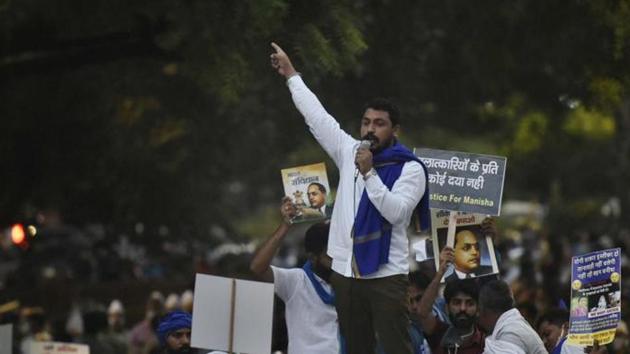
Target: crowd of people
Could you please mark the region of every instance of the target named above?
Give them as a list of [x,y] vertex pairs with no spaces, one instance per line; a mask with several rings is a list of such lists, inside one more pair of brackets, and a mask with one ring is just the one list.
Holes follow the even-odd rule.
[[[35,307],[3,306],[0,323],[14,323],[14,354],[23,354],[30,342],[48,340],[89,344],[93,353],[159,353],[161,349],[156,327],[162,315],[178,309],[192,312],[192,293],[183,289],[184,293],[164,295],[154,291],[149,294],[144,311],[144,316],[139,322],[129,323],[124,299],[113,299],[109,303],[97,304],[87,301],[85,306],[65,309],[65,317],[49,317],[50,309]],[[302,269],[283,269],[270,264],[290,265],[292,258],[277,254],[277,249],[291,245],[283,240],[289,230],[300,228],[285,221],[278,226],[281,236],[269,251],[261,264],[256,254],[245,257],[251,261],[252,272],[263,280],[270,280],[268,271],[278,275],[275,279],[278,296],[286,305],[277,307],[275,315],[282,320],[285,315],[288,340],[282,324],[274,327],[274,350],[298,354],[302,345],[316,344],[320,353],[337,353],[341,345],[337,335],[338,327],[334,306],[319,300],[331,293],[331,287],[324,280],[330,276],[330,266],[326,267],[325,254],[329,225],[318,223],[309,228],[304,237],[304,251],[311,263],[311,277]],[[415,268],[408,276],[407,301],[410,318],[408,330],[415,353],[442,352],[439,345],[448,341],[453,330],[468,334],[459,345],[459,353],[467,353],[485,343],[488,335],[481,325],[481,294],[478,281],[464,280],[447,285],[440,294],[440,279],[447,266],[435,269],[432,259],[411,265]],[[510,265],[508,255],[523,246],[524,238],[510,239],[500,230],[495,237],[497,248],[505,255],[501,274],[507,274],[507,266],[523,270],[531,269],[533,280],[528,280],[528,275],[521,271],[510,282],[513,305],[540,338],[546,350],[551,353],[558,345],[563,348],[567,334],[569,313],[566,308],[569,290],[565,289],[565,295],[553,300],[548,290],[535,280],[541,278],[548,257],[544,239],[536,247],[527,249],[528,255],[519,257],[521,265]],[[614,342],[608,346],[608,353],[627,353],[630,349],[627,322],[629,316],[624,312]],[[605,237],[603,245],[600,238],[572,245],[584,252],[607,247]],[[292,212],[290,201],[282,203],[280,214],[285,216]],[[453,250],[446,249],[441,258],[454,261]],[[323,292],[315,290],[311,279],[320,280]],[[386,353],[377,342],[376,353]],[[295,289],[302,291],[302,296],[293,296]],[[566,255],[559,263],[571,263]],[[317,316],[307,315],[308,311],[317,311]],[[306,338],[292,339],[306,333]],[[490,298],[490,304],[496,303],[496,299]],[[530,333],[524,338],[536,338]],[[628,307],[625,299],[623,309]],[[531,254],[539,254],[536,259]]]
[[188,321],[188,330],[192,326],[193,293],[190,289],[180,294],[172,293],[165,297],[160,291],[152,291],[146,301],[143,318],[136,323],[128,324],[125,304],[119,299],[113,299],[107,307],[96,302],[68,309],[66,316],[59,318],[51,318],[43,307],[20,307],[17,303],[10,307],[5,306],[0,315],[1,323],[6,324],[13,324],[13,353],[29,354],[32,342],[58,342],[84,344],[89,346],[90,353],[103,354],[118,354],[122,353],[137,354],[162,353],[165,346],[165,339],[170,332],[164,330],[160,331],[160,324],[174,313],[186,314]]
[[[423,163],[397,140],[401,117],[397,109],[389,100],[375,99],[366,106],[360,121],[360,140],[354,139],[342,129],[306,85],[284,51],[275,44],[270,63],[285,78],[294,102],[314,136],[338,167],[340,179],[333,211],[317,206],[331,221],[310,225],[303,236],[303,265],[293,257],[283,257],[278,251],[288,246],[287,237],[297,229],[293,221],[298,209],[290,198],[283,198],[280,208],[281,221],[277,228],[253,253],[220,259],[204,259],[205,267],[189,260],[193,249],[205,249],[209,246],[163,242],[155,253],[175,253],[190,262],[176,273],[165,262],[150,262],[151,258],[123,238],[113,243],[102,242],[103,247],[92,247],[96,257],[86,255],[73,258],[85,261],[73,269],[85,279],[94,282],[103,277],[135,274],[136,278],[167,278],[174,274],[201,272],[257,279],[273,283],[278,303],[275,311],[276,319],[285,319],[284,326],[275,324],[273,349],[291,354],[328,353],[358,354],[501,353],[629,353],[630,349],[628,329],[627,296],[620,299],[623,311],[614,342],[607,345],[577,346],[567,342],[569,317],[571,273],[571,256],[606,248],[621,247],[622,269],[627,270],[628,232],[623,230],[614,235],[581,234],[552,237],[543,230],[521,224],[519,230],[497,228],[497,220],[489,218],[482,225],[485,234],[493,238],[499,260],[499,273],[479,264],[479,246],[468,231],[455,234],[453,247],[445,247],[431,259],[414,262],[411,246],[410,220],[416,216],[422,229],[429,221],[427,171]],[[155,290],[148,295],[143,318],[130,327],[126,321],[125,298],[109,299],[108,305],[87,299],[79,305],[65,309],[66,316],[46,317],[51,309],[34,306],[21,306],[16,301],[0,305],[0,323],[14,324],[14,354],[27,354],[30,343],[37,341],[57,341],[88,344],[92,354],[189,353],[192,322],[192,291],[183,288],[167,297]],[[18,280],[9,278],[2,285],[8,288]],[[322,190],[316,186],[312,188],[313,199]],[[111,254],[116,254],[121,263],[111,262]],[[30,270],[43,268],[27,264]]]
[[[554,277],[544,277],[541,287],[528,287],[538,279],[532,277],[534,268],[518,267],[523,273],[507,272],[506,278],[526,280],[522,290],[515,284],[514,289],[496,272],[483,268],[479,260],[480,247],[471,231],[460,231],[455,235],[454,248],[444,246],[439,255],[439,266],[428,286],[416,281],[409,287],[409,240],[407,232],[413,215],[418,218],[421,229],[426,227],[430,218],[428,206],[428,172],[423,163],[397,140],[401,116],[396,106],[386,99],[376,99],[365,105],[360,124],[360,141],[351,137],[327,111],[306,85],[286,54],[277,44],[272,43],[271,65],[285,79],[295,105],[302,115],[312,134],[336,165],[340,175],[334,210],[330,221],[326,254],[306,249],[311,258],[303,272],[296,270],[294,278],[284,277],[276,280],[275,287],[287,305],[287,319],[307,309],[316,317],[335,307],[339,325],[337,342],[340,352],[354,354],[379,352],[403,354],[437,352],[442,353],[584,353],[623,352],[627,350],[627,333],[622,333],[625,322],[621,321],[615,342],[610,347],[600,346],[595,338],[589,346],[572,345],[566,340],[569,316],[551,319],[553,314],[568,307],[558,291],[548,291],[544,305],[537,299],[525,299],[528,291],[545,293],[545,283]],[[327,339],[331,352],[335,352],[335,339],[329,335],[306,330],[293,333],[289,324],[289,352],[312,353],[322,352],[307,340],[320,343]],[[268,269],[271,258],[287,231],[287,224],[280,226],[257,253],[251,267],[258,274],[283,274],[274,268]],[[289,220],[295,211],[289,201],[285,200],[281,208],[282,215]],[[305,298],[318,306],[294,305],[294,300]],[[439,288],[444,278],[445,283],[441,311],[438,299]],[[533,249],[541,240],[526,240]],[[410,277],[416,280],[428,275],[421,272]],[[492,231],[483,233],[497,237],[496,229],[492,227]],[[310,325],[307,321],[301,321],[300,329]],[[308,267],[311,261],[318,266],[312,269]],[[448,267],[452,276],[445,277]],[[539,308],[545,312],[538,316]]]

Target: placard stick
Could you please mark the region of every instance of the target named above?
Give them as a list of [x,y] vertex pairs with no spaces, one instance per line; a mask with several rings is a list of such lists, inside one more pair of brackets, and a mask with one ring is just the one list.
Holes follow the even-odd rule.
[[452,247],[453,248],[454,247],[455,239],[455,233],[457,224],[457,220],[458,212],[454,211],[449,211],[449,219],[447,235],[446,246]]
[[231,279],[231,299],[230,318],[229,341],[228,353],[233,354],[234,330],[235,307],[236,287],[236,281],[235,279]]

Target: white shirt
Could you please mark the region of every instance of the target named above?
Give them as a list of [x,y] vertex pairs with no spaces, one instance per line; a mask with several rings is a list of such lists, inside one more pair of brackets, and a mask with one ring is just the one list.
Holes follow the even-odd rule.
[[[338,327],[337,313],[334,306],[325,304],[318,295],[305,272],[301,268],[285,269],[272,266],[274,277],[274,288],[276,293],[285,303],[285,313],[288,335],[288,354],[339,354]],[[316,279],[320,282],[327,292],[331,291],[330,285],[315,275]]]
[[[498,318],[491,336],[486,338],[486,347],[485,354],[502,352],[500,351],[492,351],[492,344],[495,343],[507,342],[520,348],[527,354],[548,354],[541,339],[521,314],[518,309],[514,308],[505,312]],[[490,342],[490,348],[488,345]]]
[[561,349],[561,354],[583,354],[585,351],[584,352],[585,348],[584,346],[572,345],[567,342],[569,341],[565,341],[562,346]]
[[455,273],[456,273],[458,278],[461,279],[472,278],[476,277],[475,273],[467,273],[460,271],[456,269],[455,268]]
[[363,278],[376,278],[400,274],[407,274],[409,270],[408,258],[409,250],[407,231],[413,211],[424,193],[426,181],[424,170],[418,162],[411,161],[404,164],[400,176],[390,191],[377,176],[372,176],[365,183],[361,176],[354,178],[356,169],[354,161],[359,142],[341,129],[338,122],[326,111],[317,98],[304,83],[299,75],[287,79],[287,84],[291,92],[294,103],[303,116],[313,135],[338,167],[340,176],[335,203],[331,219],[327,254],[333,258],[332,269],[343,276],[350,277],[354,276],[351,265],[353,249],[351,234],[355,217],[362,194],[365,189],[371,202],[384,218],[393,225],[388,264],[381,265],[377,272]]

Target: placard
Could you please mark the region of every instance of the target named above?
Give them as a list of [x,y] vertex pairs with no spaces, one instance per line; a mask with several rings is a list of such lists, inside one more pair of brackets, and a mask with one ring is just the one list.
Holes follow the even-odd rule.
[[424,148],[415,148],[414,153],[427,166],[430,195],[430,208],[498,216],[500,212],[506,164],[506,157]]
[[32,342],[30,346],[30,350],[29,354],[89,354],[90,350],[88,345],[71,343],[53,342]]
[[616,329],[621,318],[621,248],[615,248],[594,252],[572,258],[571,299],[568,342],[574,345],[587,346],[592,345],[595,338],[602,345],[606,345],[614,340]]
[[267,354],[271,351],[274,287],[271,283],[256,282],[201,274],[197,274],[195,283],[191,337],[191,346],[198,348],[228,351],[251,354]]

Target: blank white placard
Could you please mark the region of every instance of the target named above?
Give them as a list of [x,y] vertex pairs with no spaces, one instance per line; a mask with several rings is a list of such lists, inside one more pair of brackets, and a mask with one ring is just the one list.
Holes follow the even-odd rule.
[[[268,354],[271,350],[271,344],[274,284],[241,280],[235,280],[235,302],[233,351],[237,353],[258,354]],[[230,315],[231,303],[232,279],[222,277],[200,274],[196,274],[193,308],[193,320],[191,334],[191,346],[198,348],[221,350],[227,351],[229,347]]]
[[6,324],[4,325],[0,325],[0,354],[12,354],[12,340],[13,336],[12,329],[12,324]]

